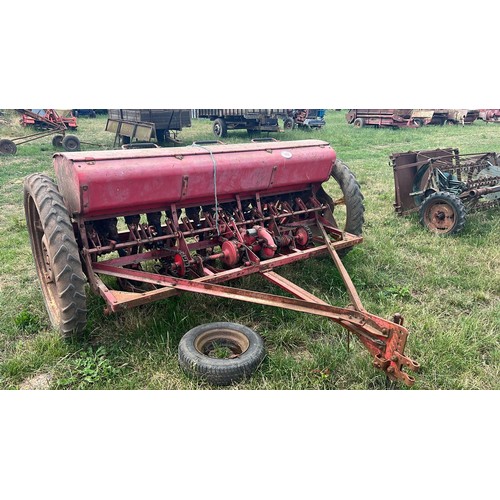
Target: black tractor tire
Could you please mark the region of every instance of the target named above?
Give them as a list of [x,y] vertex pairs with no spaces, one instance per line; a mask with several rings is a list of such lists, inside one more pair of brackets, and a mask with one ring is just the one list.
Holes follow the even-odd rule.
[[[181,369],[187,374],[203,380],[213,385],[228,385],[250,377],[261,364],[265,356],[265,349],[262,337],[249,328],[236,323],[222,322],[217,322],[197,326],[186,333],[181,339],[178,349],[178,358]],[[217,358],[210,355],[216,344],[228,349],[234,354],[229,358]]]
[[[332,178],[336,181],[342,191],[345,204],[346,214],[345,226],[338,228],[344,231],[358,236],[362,235],[364,220],[364,197],[362,194],[360,186],[354,175],[346,164],[339,159],[337,159],[333,167],[331,174]],[[320,201],[327,204],[332,208],[333,216],[335,217],[334,201],[321,187],[317,195]],[[351,247],[337,251],[340,256],[344,256],[353,248]]]
[[415,125],[417,128],[421,128],[424,124],[423,120],[418,118],[417,118],[413,120]]
[[62,141],[62,145],[65,150],[69,152],[80,151],[80,141],[77,136],[71,135],[65,135]]
[[434,234],[445,235],[458,234],[463,228],[466,221],[466,210],[464,205],[460,198],[454,194],[444,191],[440,191],[432,194],[424,200],[419,209],[420,223]]
[[295,124],[294,118],[288,117],[284,120],[283,125],[284,129],[287,130],[291,130],[294,128]]
[[56,185],[50,178],[41,174],[32,174],[24,180],[24,208],[33,257],[40,282],[47,311],[52,324],[65,338],[79,335],[85,329],[87,312],[85,286],[86,278],[83,272],[76,240],[71,219]]
[[64,137],[62,134],[55,134],[52,139],[52,143],[53,147],[58,148],[62,147],[62,144]]
[[222,118],[218,118],[214,120],[213,127],[213,132],[215,136],[222,138],[227,137],[227,125],[226,121]]
[[361,128],[365,126],[365,120],[362,118],[356,118],[353,122],[354,127],[359,128]]
[[0,154],[7,155],[12,155],[16,154],[17,150],[17,148],[16,144],[12,141],[7,139],[2,139],[4,140],[0,140]]

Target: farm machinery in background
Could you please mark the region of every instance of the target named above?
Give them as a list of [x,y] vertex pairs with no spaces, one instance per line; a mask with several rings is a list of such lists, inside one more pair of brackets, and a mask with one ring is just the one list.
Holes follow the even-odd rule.
[[479,110],[457,109],[459,110],[446,109],[357,109],[350,109],[346,115],[346,119],[347,123],[359,128],[366,126],[398,128],[418,128],[427,125],[465,125],[473,123],[479,116]]
[[207,118],[214,122],[212,129],[215,136],[219,138],[227,137],[228,130],[238,130],[245,129],[249,134],[253,134],[265,132],[277,132],[280,130],[279,125],[279,119],[293,121],[293,117],[288,115],[291,110],[283,109],[197,109],[197,116],[200,118]]
[[216,137],[222,138],[226,137],[229,130],[233,130],[246,129],[249,134],[253,134],[265,132],[276,132],[280,131],[279,120],[283,120],[283,129],[290,130],[294,128],[305,128],[310,129],[323,127],[326,123],[324,119],[326,110],[322,109],[199,109],[195,111],[199,118],[207,118],[213,121],[213,132]]
[[191,111],[188,109],[110,109],[108,112],[108,119],[106,125],[105,130],[115,134],[114,145],[120,144],[125,147],[142,147],[147,143],[154,141],[160,145],[165,145],[171,143],[180,143],[177,139],[177,134],[182,128],[191,126]]
[[479,116],[478,118],[486,122],[493,122],[500,123],[500,109],[483,109],[479,110]]
[[288,115],[284,120],[284,129],[292,129],[297,127],[301,128],[316,129],[322,128],[326,123],[324,118],[326,113],[326,109],[292,109],[294,110],[289,110]]
[[350,109],[346,115],[346,119],[347,123],[352,125],[357,128],[361,128],[366,126],[400,128],[418,128],[427,124],[431,121],[433,114],[432,110],[395,109]]
[[73,115],[72,110],[39,109],[33,109],[31,110],[19,110],[17,111],[22,112],[21,123],[24,126],[32,125],[36,128],[47,129],[47,123],[64,123],[67,129],[77,130],[77,118]]
[[460,154],[458,149],[449,149],[425,150],[391,154],[390,161],[393,168],[395,185],[395,209],[398,214],[403,215],[419,211],[420,222],[432,232],[443,235],[457,233],[465,226],[467,212],[487,209],[500,206],[500,156],[493,152],[469,154]]
[[[328,318],[354,334],[371,355],[375,367],[383,371],[390,379],[412,385],[415,380],[405,370],[418,371],[419,365],[404,354],[408,333],[399,314],[390,321],[367,312],[340,257],[360,243],[364,214],[363,197],[356,179],[326,141],[310,140],[280,142],[267,138],[244,144],[198,143],[185,147],[99,151],[76,153],[57,153],[53,159],[57,184],[44,174],[32,174],[24,180],[25,214],[36,267],[49,317],[56,328],[65,336],[76,335],[86,328],[86,284],[105,301],[105,312],[111,313],[185,293],[193,293],[281,308]],[[257,334],[238,324],[217,322],[195,328],[186,334],[179,344],[179,361],[183,370],[217,384],[228,384],[249,375],[262,361],[263,350]],[[350,303],[345,307],[333,306],[277,273],[281,267],[322,255],[329,255],[333,261],[332,278],[343,280]],[[284,290],[290,296],[278,295],[242,288],[247,276],[255,276]],[[222,360],[212,355],[215,344],[221,344],[232,353]],[[223,284],[237,279],[233,287]]]
[[431,121],[428,125],[468,125],[472,123],[479,118],[479,110],[455,109],[435,109],[433,112],[433,116]]
[[63,147],[67,151],[78,151],[80,148],[80,141],[77,136],[67,134],[67,130],[75,130],[77,127],[76,118],[72,116],[71,112],[67,113],[60,113],[54,109],[37,110],[21,109],[16,109],[16,111],[21,114],[21,124],[26,127],[31,126],[40,130],[34,133],[10,139],[0,139],[0,154],[15,154],[17,151],[17,146],[23,144],[45,137],[53,135],[52,141],[52,145],[57,148]]

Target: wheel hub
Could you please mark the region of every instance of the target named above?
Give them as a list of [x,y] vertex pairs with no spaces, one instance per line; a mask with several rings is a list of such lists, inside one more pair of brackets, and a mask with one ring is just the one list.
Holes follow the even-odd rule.
[[435,230],[440,231],[446,232],[452,229],[455,223],[455,213],[452,207],[451,208],[448,204],[440,203],[434,205],[430,207],[427,214],[427,218],[430,228]]
[[46,236],[44,234],[41,241],[42,245],[43,261],[44,270],[43,272],[46,282],[46,283],[50,283],[54,282],[54,274],[51,265]]
[[247,337],[239,332],[232,330],[224,330],[214,329],[206,332],[197,339],[195,343],[195,347],[197,351],[206,356],[214,358],[227,359],[232,359],[238,357],[248,349],[249,343]]

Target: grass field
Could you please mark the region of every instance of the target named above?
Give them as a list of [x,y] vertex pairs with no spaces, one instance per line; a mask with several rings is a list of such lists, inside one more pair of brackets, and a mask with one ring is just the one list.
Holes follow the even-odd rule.
[[[177,346],[183,334],[195,325],[215,321],[235,321],[253,328],[265,338],[267,358],[251,379],[231,387],[237,389],[385,389],[385,375],[372,366],[370,354],[354,339],[348,348],[346,331],[327,320],[298,313],[202,296],[181,296],[111,316],[103,315],[103,300],[88,293],[89,323],[83,340],[67,342],[50,328],[32,258],[22,204],[23,178],[34,171],[53,175],[51,160],[53,152],[50,137],[19,146],[16,156],[0,156],[0,388],[101,389],[205,389],[211,386],[185,377],[177,365]],[[327,111],[325,129],[312,132],[296,130],[273,135],[281,140],[316,138],[329,141],[358,178],[366,201],[364,241],[343,259],[367,311],[388,318],[400,311],[411,334],[405,353],[422,364],[414,389],[500,389],[500,220],[498,210],[471,214],[461,235],[443,238],[431,235],[419,225],[417,216],[398,218],[393,211],[394,194],[392,169],[388,163],[390,154],[417,148],[458,147],[462,153],[500,151],[500,124],[475,123],[469,126],[429,127],[418,129],[355,129],[345,123],[344,112]],[[345,305],[349,301],[333,263],[326,257],[280,269],[280,273],[334,305]],[[112,148],[113,135],[104,131],[105,115],[95,119],[79,118],[79,140]],[[179,138],[187,145],[196,139],[213,139],[210,121],[194,119],[192,127],[183,130]],[[26,133],[12,121],[0,125],[0,139]],[[226,142],[249,142],[246,131],[230,132]],[[256,278],[249,279],[250,288],[271,292],[275,289]],[[97,148],[83,143],[84,151]]]

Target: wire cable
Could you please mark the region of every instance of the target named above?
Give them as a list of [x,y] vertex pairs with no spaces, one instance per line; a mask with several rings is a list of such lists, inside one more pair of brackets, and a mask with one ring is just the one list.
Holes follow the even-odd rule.
[[220,236],[219,223],[218,225],[219,215],[218,205],[217,188],[217,164],[214,156],[212,150],[202,145],[193,142],[192,146],[198,147],[208,152],[210,155],[213,165],[213,177],[214,187],[215,209],[215,218],[216,228],[218,236]]

